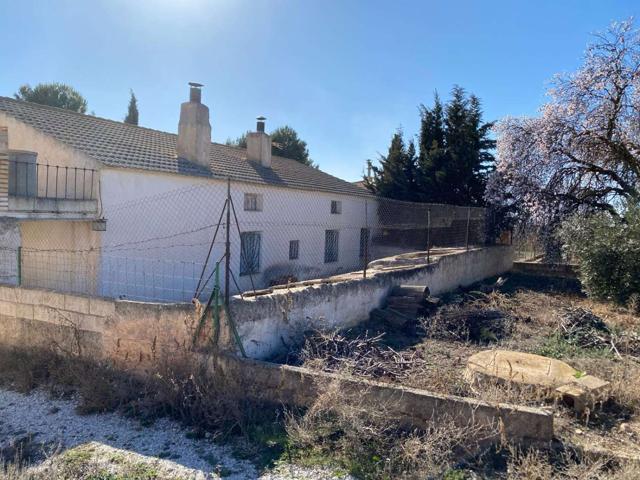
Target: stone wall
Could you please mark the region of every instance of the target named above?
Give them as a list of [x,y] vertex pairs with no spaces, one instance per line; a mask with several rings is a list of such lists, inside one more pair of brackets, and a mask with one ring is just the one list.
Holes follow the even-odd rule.
[[140,303],[58,293],[53,291],[5,286],[0,286],[0,342],[5,345],[24,347],[55,347],[63,351],[83,354],[95,359],[111,359],[129,366],[142,367],[153,361],[157,355],[171,352],[188,345],[191,339],[192,325],[194,316],[193,307],[189,305]]
[[9,173],[8,150],[8,128],[0,126],[0,211],[8,211],[8,187]]

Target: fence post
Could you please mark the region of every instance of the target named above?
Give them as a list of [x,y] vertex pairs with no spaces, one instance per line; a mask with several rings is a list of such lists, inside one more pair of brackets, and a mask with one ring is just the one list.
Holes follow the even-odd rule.
[[230,285],[230,225],[231,203],[230,181],[230,177],[228,177],[227,182],[226,225],[225,259],[225,287],[224,302],[227,313],[229,311]]
[[365,199],[365,235],[364,242],[365,240],[364,251],[364,261],[363,274],[363,278],[366,278],[367,274],[368,258],[369,257],[368,252],[369,237],[368,218],[368,200]]
[[428,208],[427,213],[427,263],[430,263],[430,240],[431,220],[431,210],[432,209]]
[[22,261],[22,247],[18,245],[17,252],[17,286],[21,286],[22,284],[22,265],[21,267]]
[[471,207],[468,207],[467,212],[466,234],[465,245],[466,243],[466,250],[469,250],[469,236],[471,211]]

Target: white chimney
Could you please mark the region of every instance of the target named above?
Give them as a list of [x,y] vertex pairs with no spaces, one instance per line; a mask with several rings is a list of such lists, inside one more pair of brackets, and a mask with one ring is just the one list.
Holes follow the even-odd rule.
[[266,118],[261,116],[257,118],[257,125],[256,132],[249,132],[247,135],[247,155],[249,160],[260,162],[262,166],[269,168],[271,167],[271,159],[272,155],[271,150],[271,137],[265,131],[265,122]]
[[181,104],[180,118],[179,123],[177,145],[176,149],[178,158],[185,159],[203,166],[209,168],[210,164],[211,126],[209,122],[209,110],[207,106],[201,103],[201,84],[190,82],[190,100]]

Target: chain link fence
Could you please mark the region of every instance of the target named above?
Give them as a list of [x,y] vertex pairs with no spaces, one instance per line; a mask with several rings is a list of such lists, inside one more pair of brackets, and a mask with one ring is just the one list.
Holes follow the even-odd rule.
[[492,242],[487,237],[487,212],[483,208],[404,202],[364,195],[359,196],[306,191],[235,182],[218,182],[192,186],[119,204],[103,204],[105,223],[86,221],[36,220],[5,222],[0,235],[0,282],[142,301],[185,302],[195,297],[205,301],[215,288],[232,294],[252,291],[276,285],[352,272],[366,275],[366,265],[377,259],[412,252],[428,252],[435,247],[470,248]]

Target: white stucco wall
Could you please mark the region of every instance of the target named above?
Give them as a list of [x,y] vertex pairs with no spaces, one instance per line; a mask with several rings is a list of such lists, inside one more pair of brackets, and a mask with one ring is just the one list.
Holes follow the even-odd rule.
[[[103,233],[102,291],[104,295],[145,299],[188,300],[195,289],[211,240],[226,198],[226,181],[122,169],[102,169],[103,214],[107,221],[107,231]],[[299,279],[359,269],[360,229],[376,218],[375,209],[368,199],[368,221],[365,216],[365,198],[237,182],[231,182],[231,193],[241,231],[261,232],[260,271],[252,277],[256,288],[265,287],[272,278],[289,271]],[[241,290],[252,289],[251,276],[240,276],[240,244],[238,232],[232,215],[231,244],[231,270]],[[338,262],[324,264],[325,231],[329,229],[340,230]],[[244,211],[244,193],[262,194],[262,211]],[[216,260],[222,258],[226,233],[223,226],[219,231],[211,258]],[[289,240],[299,240],[299,259],[289,260]],[[331,214],[331,200],[342,201],[342,214]]]
[[[513,264],[513,248],[506,246],[499,246],[462,251],[439,258],[436,263],[390,271],[372,270],[367,278],[355,278],[346,281],[280,290],[270,294],[242,299],[236,296],[231,303],[230,312],[237,325],[245,350],[250,357],[264,359],[287,350],[287,346],[299,343],[304,333],[310,329],[327,329],[346,328],[368,320],[372,309],[380,307],[394,285],[421,285],[428,286],[432,294],[436,295],[509,271]],[[228,338],[224,340],[233,346],[233,341],[223,329]]]

